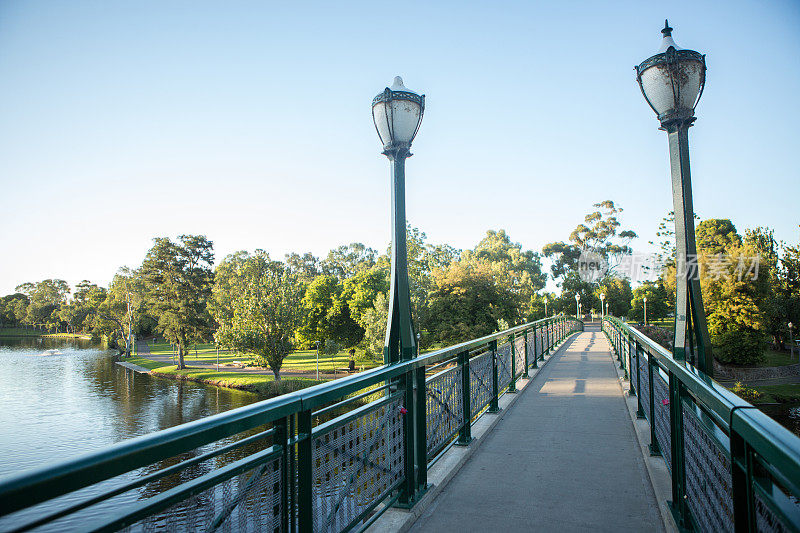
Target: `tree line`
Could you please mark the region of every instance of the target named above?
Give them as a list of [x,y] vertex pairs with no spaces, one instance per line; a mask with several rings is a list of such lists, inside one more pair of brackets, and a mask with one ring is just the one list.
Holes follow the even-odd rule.
[[[50,279],[18,286],[15,293],[0,298],[0,322],[7,326],[32,324],[74,332],[89,332],[117,346],[121,353],[131,353],[129,330],[138,336],[161,335],[176,346],[180,368],[192,343],[213,341],[224,347],[251,354],[279,378],[283,360],[293,349],[318,347],[325,353],[351,347],[358,348],[360,356],[381,360],[388,309],[390,255],[357,243],[339,246],[322,258],[309,253],[292,253],[275,260],[265,250],[241,251],[225,256],[216,266],[212,241],[201,235],[182,235],[174,239],[158,237],[137,268],[120,268],[107,288],[83,280],[72,289],[64,280]],[[445,244],[430,244],[424,232],[408,227],[408,263],[413,319],[423,348],[453,343],[489,334],[503,327],[558,314],[576,314],[575,294],[579,294],[584,311],[599,311],[601,293],[611,314],[641,321],[645,296],[649,320],[667,317],[673,312],[675,295],[674,222],[668,215],[657,231],[664,266],[662,276],[632,288],[630,276],[618,267],[633,253],[631,242],[639,236],[620,222],[622,209],[609,200],[596,204],[566,240],[547,244],[540,253],[525,249],[504,231],[491,230],[471,249],[459,250]],[[739,235],[730,220],[712,219],[699,222],[697,230],[701,282],[716,356],[724,362],[747,363],[759,359],[766,343],[783,346],[788,321],[800,322],[800,247],[777,242],[768,228],[756,228]],[[734,272],[740,258],[760,256],[758,279],[737,279]],[[589,250],[607,266],[592,280],[581,273],[581,256]],[[548,275],[542,269],[542,257],[552,260],[550,272],[561,292],[553,294],[544,290]],[[730,261],[727,277],[717,263],[722,256]]]

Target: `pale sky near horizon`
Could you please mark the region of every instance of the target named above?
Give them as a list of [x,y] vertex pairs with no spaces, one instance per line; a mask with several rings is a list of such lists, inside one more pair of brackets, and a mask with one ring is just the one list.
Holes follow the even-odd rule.
[[739,230],[760,225],[774,228],[777,238],[796,244],[800,239],[800,184],[797,160],[800,113],[800,3],[788,0],[712,2],[451,2],[359,3],[90,1],[42,2],[5,0],[0,7],[0,296],[22,282],[53,278],[107,284],[120,266],[139,266],[154,237],[201,232],[214,241],[217,260],[236,250],[262,248],[278,259],[291,250],[323,256],[337,245],[360,241],[383,252],[389,239],[389,171],[370,117],[370,99],[400,74],[408,87],[426,94],[426,113],[407,166],[407,214],[410,223],[426,232],[431,242],[470,248],[490,229],[504,229],[528,250],[565,238],[595,202],[611,198],[625,209],[622,222],[640,234],[633,248],[646,252],[660,220],[671,208],[667,139],[635,83],[633,66],[656,52],[666,17],[678,45],[707,54],[708,80],[690,136],[695,211],[703,218],[731,218]]

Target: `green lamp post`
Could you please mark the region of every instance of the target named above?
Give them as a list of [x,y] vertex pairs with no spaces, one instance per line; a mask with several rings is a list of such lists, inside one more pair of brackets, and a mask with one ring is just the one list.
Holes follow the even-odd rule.
[[413,358],[416,352],[416,339],[412,322],[407,265],[406,221],[405,206],[405,160],[412,155],[410,151],[411,144],[420,126],[424,110],[424,95],[420,95],[404,86],[402,79],[398,76],[391,87],[387,88],[373,99],[372,108],[373,120],[380,139],[383,144],[383,153],[391,161],[392,203],[391,219],[392,237],[391,276],[389,310],[384,348],[384,363],[389,364]]
[[678,47],[671,36],[672,30],[665,20],[662,44],[657,53],[635,67],[637,80],[644,97],[659,119],[661,127],[668,135],[675,220],[677,280],[677,297],[675,315],[674,357],[679,360],[686,359],[707,375],[713,376],[713,359],[697,270],[688,268],[686,264],[697,260],[688,142],[688,129],[695,120],[694,110],[702,94],[706,79],[705,55]]

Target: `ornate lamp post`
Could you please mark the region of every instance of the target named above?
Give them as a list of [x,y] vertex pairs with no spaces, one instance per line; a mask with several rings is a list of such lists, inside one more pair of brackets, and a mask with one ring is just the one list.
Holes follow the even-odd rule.
[[644,311],[644,325],[647,325],[647,297],[643,297]]
[[601,323],[604,318],[605,312],[605,294],[601,292],[600,296],[601,302]]
[[391,219],[392,235],[391,280],[389,310],[384,350],[384,362],[388,364],[413,358],[416,352],[416,341],[412,323],[410,297],[407,267],[406,219],[405,208],[405,159],[411,156],[410,150],[411,144],[420,126],[424,110],[424,95],[420,95],[404,87],[402,79],[398,76],[394,80],[392,87],[388,87],[374,98],[372,104],[372,113],[375,126],[383,146],[383,153],[391,161],[392,203]]
[[675,321],[674,357],[679,360],[686,359],[688,351],[689,361],[709,376],[713,376],[713,359],[698,277],[687,269],[687,261],[696,261],[696,249],[688,143],[688,129],[695,120],[694,110],[702,94],[706,78],[705,56],[695,51],[683,49],[677,46],[671,36],[672,28],[665,22],[662,44],[657,53],[635,67],[640,88],[647,102],[657,115],[662,129],[668,134],[675,219],[677,282],[677,295]]
[[793,358],[794,346],[793,333],[792,333],[794,325],[790,322],[789,321],[788,325],[790,341],[790,359]]
[[577,292],[575,296],[576,304],[576,318],[579,318],[580,316],[580,294],[578,293]]

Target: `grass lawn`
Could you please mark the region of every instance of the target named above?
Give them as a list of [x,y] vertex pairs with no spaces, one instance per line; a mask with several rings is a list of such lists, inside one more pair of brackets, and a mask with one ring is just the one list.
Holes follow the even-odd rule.
[[14,336],[35,337],[39,337],[43,335],[43,332],[38,330],[28,330],[24,328],[15,328],[0,328],[0,336]]
[[800,402],[800,384],[784,384],[782,385],[774,385],[756,386],[752,387],[761,393],[762,397],[756,400],[756,403],[764,402],[773,403],[791,403]]
[[[314,372],[316,368],[316,350],[299,350],[290,354],[284,361],[281,371],[300,372]],[[217,360],[217,352],[215,346],[211,343],[192,345],[184,360],[189,366],[194,361],[216,364]],[[349,358],[348,350],[342,350],[333,357],[320,354],[319,365],[320,372],[331,373],[336,369],[348,368]],[[219,364],[237,362],[255,365],[254,357],[250,354],[230,353],[226,350],[220,350],[219,357]],[[168,356],[172,354],[172,347],[167,343],[160,342],[154,345],[148,343],[151,353]],[[379,365],[383,361],[360,361],[356,358],[356,369],[369,369]]]
[[798,363],[797,350],[792,357],[788,352],[779,352],[769,349],[765,351],[765,362],[762,366],[781,366]]
[[239,389],[257,393],[263,396],[271,397],[312,386],[322,382],[310,379],[300,378],[283,379],[276,383],[272,375],[252,374],[237,372],[216,371],[212,369],[189,368],[177,371],[172,363],[159,362],[139,357],[131,357],[124,360],[125,361],[151,370],[153,375],[182,379],[220,386]]

